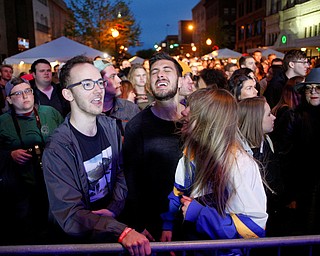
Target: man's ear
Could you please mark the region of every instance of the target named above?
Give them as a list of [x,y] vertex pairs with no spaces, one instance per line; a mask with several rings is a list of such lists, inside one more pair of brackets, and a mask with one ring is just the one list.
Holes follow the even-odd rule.
[[288,64],[288,65],[290,68],[294,68],[294,62],[290,61]]
[[74,100],[73,94],[71,90],[69,89],[65,89],[65,87],[62,91],[62,94],[65,99],[70,102]]

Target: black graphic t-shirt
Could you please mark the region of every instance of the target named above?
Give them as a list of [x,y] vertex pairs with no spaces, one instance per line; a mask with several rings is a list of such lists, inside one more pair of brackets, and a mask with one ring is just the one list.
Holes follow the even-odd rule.
[[104,136],[102,127],[97,123],[97,131],[96,135],[91,137],[83,134],[74,128],[70,123],[72,130],[76,137],[78,141],[82,153],[83,161],[84,166],[86,170],[89,184],[89,188],[90,202],[94,202],[105,197],[109,193],[109,189],[111,180],[112,160],[112,154],[111,145],[106,136]]

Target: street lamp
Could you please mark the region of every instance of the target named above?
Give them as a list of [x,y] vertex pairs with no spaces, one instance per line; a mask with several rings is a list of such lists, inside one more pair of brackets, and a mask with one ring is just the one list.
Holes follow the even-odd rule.
[[209,47],[212,43],[212,41],[209,37],[206,41],[206,43]]
[[192,48],[191,48],[194,53],[194,56],[197,50],[197,47],[194,45],[193,44]]
[[117,38],[119,35],[119,31],[117,29],[113,29],[113,27],[111,30],[111,34],[114,39],[115,43],[115,57],[117,57]]

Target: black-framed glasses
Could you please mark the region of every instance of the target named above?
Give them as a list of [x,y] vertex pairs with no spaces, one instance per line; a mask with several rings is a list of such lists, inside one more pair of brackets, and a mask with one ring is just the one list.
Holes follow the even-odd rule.
[[192,73],[190,72],[186,72],[188,73],[184,74],[183,78],[184,76],[184,78],[189,77],[193,80],[194,77]]
[[320,84],[318,85],[306,85],[305,90],[306,93],[310,93],[314,90],[318,93],[320,93]]
[[302,61],[296,60],[298,61],[291,61],[295,63],[300,63],[306,65],[310,65],[309,61]]
[[104,80],[101,78],[95,81],[91,79],[85,79],[79,82],[72,84],[69,85],[65,88],[69,89],[79,85],[82,85],[85,90],[92,90],[95,86],[96,83],[98,85],[100,89],[104,89]]
[[32,95],[33,93],[33,89],[31,88],[27,88],[27,89],[14,92],[14,93],[9,94],[9,96],[23,97],[22,96],[24,95],[22,94],[28,95]]

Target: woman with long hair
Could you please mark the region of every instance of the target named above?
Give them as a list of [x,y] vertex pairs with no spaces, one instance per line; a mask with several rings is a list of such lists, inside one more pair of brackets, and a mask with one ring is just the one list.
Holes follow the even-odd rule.
[[286,150],[286,145],[290,144],[290,141],[284,141],[284,138],[286,138],[287,129],[288,125],[293,119],[293,110],[300,104],[301,100],[301,95],[293,88],[298,84],[304,81],[305,78],[302,76],[294,76],[288,80],[283,88],[281,96],[279,101],[272,109],[272,113],[276,118],[273,131],[270,135],[274,143],[275,149],[277,151],[281,151]]
[[147,70],[140,64],[133,64],[130,69],[129,73],[128,74],[128,79],[133,85],[135,90],[136,96],[136,102],[141,110],[145,108],[153,103],[154,99],[151,92],[150,85],[149,76]]
[[267,219],[266,206],[266,197],[259,168],[253,157],[243,148],[243,139],[238,127],[237,103],[233,96],[226,90],[222,89],[211,90],[205,89],[200,89],[189,96],[187,108],[182,113],[184,117],[182,135],[184,142],[184,155],[180,160],[177,167],[173,192],[169,195],[170,203],[170,211],[162,215],[164,221],[162,241],[170,241],[173,227],[172,220],[181,207],[185,221],[191,222],[195,228],[197,237],[201,239],[254,238],[265,236],[265,227]]
[[129,80],[123,80],[119,83],[121,84],[120,91],[121,89],[121,95],[119,97],[121,98],[132,102],[135,103],[136,95],[134,88],[132,84]]
[[274,149],[273,143],[269,135],[273,130],[275,117],[271,112],[270,107],[265,98],[261,96],[241,100],[238,104],[239,122],[239,128],[251,150],[255,159],[259,162],[262,175],[264,177],[265,183],[264,182],[267,198],[267,211],[268,215],[267,232],[268,236],[284,235],[286,221],[281,214],[283,214],[285,205],[283,198],[284,189],[283,184],[283,178],[280,169],[279,161]]

